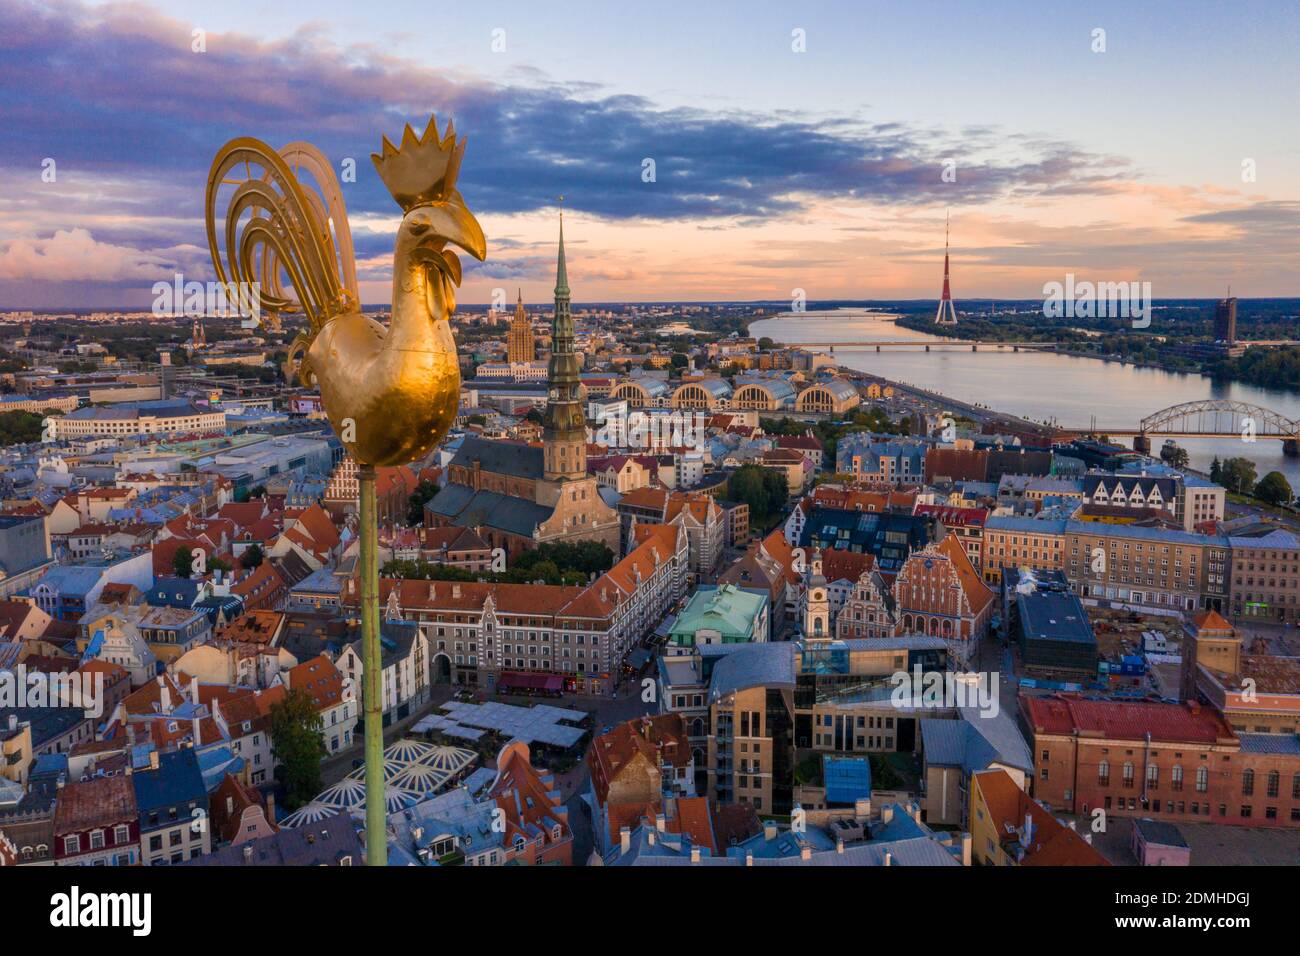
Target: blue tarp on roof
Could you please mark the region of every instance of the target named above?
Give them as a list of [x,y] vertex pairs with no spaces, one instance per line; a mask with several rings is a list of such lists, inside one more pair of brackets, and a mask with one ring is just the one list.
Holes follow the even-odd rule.
[[823,766],[823,772],[827,804],[853,804],[859,799],[871,797],[871,774],[869,761],[865,758],[825,756]]

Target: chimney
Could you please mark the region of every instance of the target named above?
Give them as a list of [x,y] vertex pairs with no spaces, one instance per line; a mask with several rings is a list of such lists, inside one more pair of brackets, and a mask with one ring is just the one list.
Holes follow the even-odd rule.
[[233,815],[233,797],[228,795],[227,794],[226,801],[226,811],[227,815]]
[[245,862],[251,861],[253,853],[252,845],[249,843],[244,845],[243,850],[243,858]]
[[836,851],[838,855],[843,855],[845,848],[844,840],[841,834],[836,838]]
[[275,823],[275,797],[273,792],[266,792],[266,804],[268,821],[273,824]]
[[1027,811],[1025,814],[1024,823],[1020,841],[1022,846],[1028,848],[1032,843],[1034,828],[1033,819],[1031,813]]
[[806,843],[803,843],[800,848],[800,858],[804,861],[809,861],[811,858],[811,854],[812,850],[810,845]]
[[893,805],[889,805],[881,808],[881,821],[882,825],[886,825],[892,822],[893,816]]
[[171,705],[170,694],[165,677],[161,675],[157,678],[160,689],[160,697],[161,709],[163,713],[169,713],[171,710]]
[[692,864],[698,864],[701,860],[701,852],[699,846],[697,845],[691,847],[690,852],[690,857]]
[[961,833],[962,861],[962,866],[970,866],[972,861],[972,835],[968,832]]
[[15,714],[11,714],[9,717],[9,731],[16,731],[18,726],[18,716]]
[[631,831],[629,826],[624,826],[620,828],[620,856],[628,853],[631,848]]
[[769,822],[764,822],[764,840],[769,841],[775,840],[777,836],[777,828],[775,823]]
[[892,854],[890,851],[886,850],[884,854],[883,865],[887,867],[892,865]]
[[197,678],[192,679],[190,684],[192,701],[196,706],[200,704],[199,695],[199,683]]
[[157,750],[151,750],[149,754],[149,761],[150,769],[156,771],[159,769],[159,755]]
[[655,826],[657,831],[661,833],[666,831],[666,817],[664,813],[656,813]]
[[745,856],[745,865],[753,867],[753,859],[754,859],[752,850],[747,850]]
[[193,746],[196,748],[200,746],[201,742],[200,720],[197,716],[192,719],[192,724]]

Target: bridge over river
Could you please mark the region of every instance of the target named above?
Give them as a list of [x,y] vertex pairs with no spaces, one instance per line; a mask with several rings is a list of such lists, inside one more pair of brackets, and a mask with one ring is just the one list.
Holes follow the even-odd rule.
[[1223,399],[1211,399],[1183,403],[1163,409],[1143,418],[1136,429],[1128,427],[1110,428],[1095,424],[1081,429],[1065,429],[1070,431],[1118,436],[1132,436],[1134,450],[1150,453],[1152,436],[1198,438],[1238,438],[1248,443],[1263,438],[1282,440],[1285,454],[1293,457],[1300,456],[1300,423],[1268,408],[1246,402]]

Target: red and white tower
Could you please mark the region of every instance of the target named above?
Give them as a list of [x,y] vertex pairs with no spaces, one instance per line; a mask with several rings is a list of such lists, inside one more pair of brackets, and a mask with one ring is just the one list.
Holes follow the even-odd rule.
[[939,302],[934,323],[940,325],[957,325],[957,317],[954,304],[951,297],[950,286],[949,245],[949,227],[948,220],[946,217],[945,228],[945,252],[942,296]]

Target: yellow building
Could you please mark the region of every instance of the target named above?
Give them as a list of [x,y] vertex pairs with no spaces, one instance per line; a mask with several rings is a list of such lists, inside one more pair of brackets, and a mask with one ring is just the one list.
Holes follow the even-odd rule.
[[534,361],[536,345],[531,322],[523,309],[521,289],[518,294],[516,309],[512,318],[508,335],[508,362],[512,364],[530,363]]

